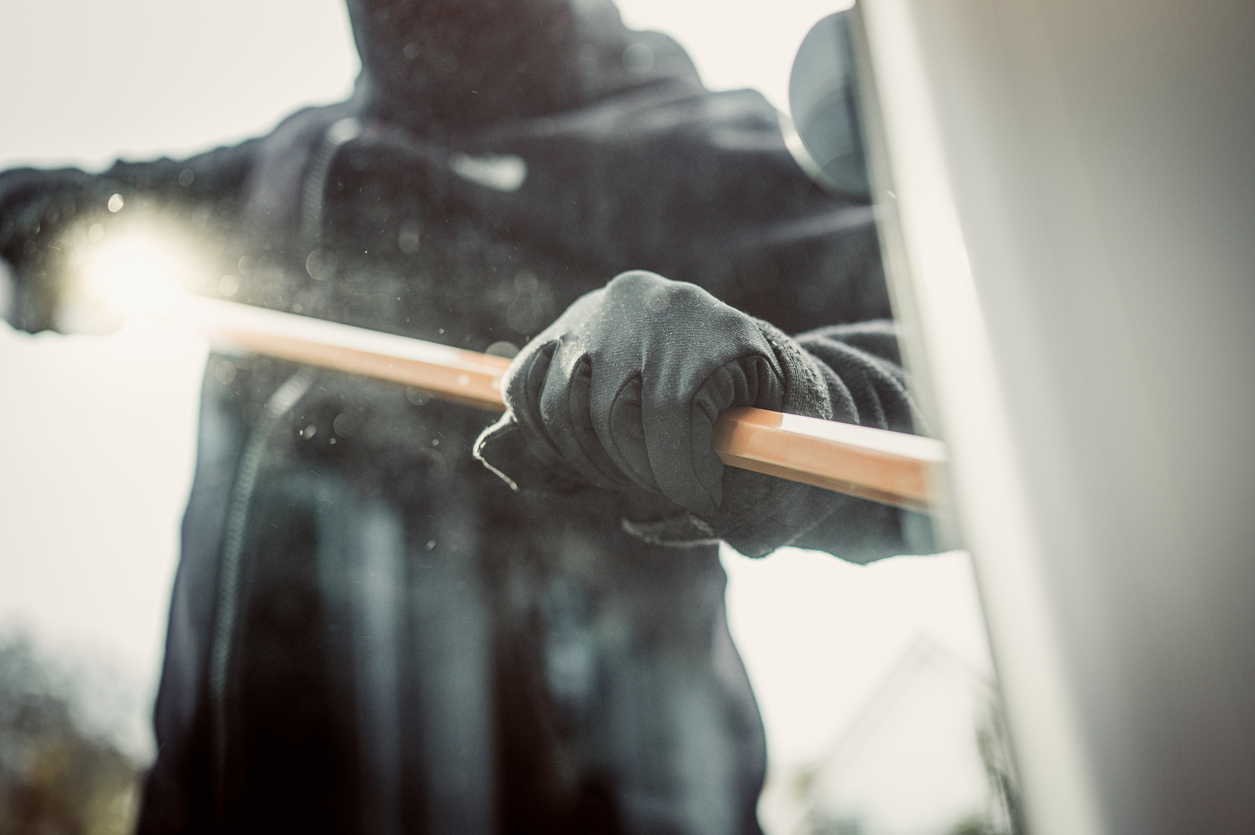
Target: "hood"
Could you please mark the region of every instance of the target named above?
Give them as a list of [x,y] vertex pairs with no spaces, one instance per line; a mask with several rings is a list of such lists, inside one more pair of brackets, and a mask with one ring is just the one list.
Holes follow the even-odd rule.
[[666,80],[683,80],[701,89],[696,70],[680,46],[662,34],[627,30],[611,0],[347,0],[348,10],[363,69],[353,98],[360,113],[401,125],[420,134],[434,135],[575,109],[622,91]]

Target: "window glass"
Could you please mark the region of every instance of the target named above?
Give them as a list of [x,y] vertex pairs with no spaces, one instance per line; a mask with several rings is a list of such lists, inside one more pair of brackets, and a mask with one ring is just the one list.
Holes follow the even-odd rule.
[[[886,330],[856,328],[889,314],[871,206],[856,196],[823,193],[786,152],[777,111],[787,111],[791,58],[812,24],[840,4],[618,2],[626,26],[665,34],[623,34],[609,4],[549,2],[454,12],[413,19],[402,2],[225,2],[202,8],[129,0],[104,6],[61,0],[0,11],[1,171],[33,165],[46,173],[0,181],[1,304],[11,325],[0,325],[0,438],[7,439],[0,490],[0,819],[15,826],[127,832],[143,805],[139,786],[158,754],[150,716],[164,664],[167,743],[194,752],[155,775],[180,783],[180,803],[231,819],[289,791],[315,826],[332,819],[351,830],[477,832],[527,823],[543,830],[733,832],[917,833],[1012,832],[1017,813],[995,682],[970,566],[964,553],[899,557],[858,540],[866,511],[844,510],[807,534],[789,513],[812,505],[764,492],[746,507],[781,506],[749,529],[735,519],[713,532],[746,551],[795,542],[765,558],[644,544],[605,519],[645,518],[658,539],[664,511],[563,495],[541,509],[497,498],[469,447],[490,419],[433,401],[426,392],[296,367],[223,347],[142,311],[124,318],[86,300],[94,280],[151,301],[155,278],[176,274],[190,292],[513,357],[582,295],[630,268],[687,281],[790,336],[835,324],[856,329],[800,343],[832,369],[878,367]],[[929,551],[903,521],[902,551]],[[292,780],[256,776],[296,761]]]

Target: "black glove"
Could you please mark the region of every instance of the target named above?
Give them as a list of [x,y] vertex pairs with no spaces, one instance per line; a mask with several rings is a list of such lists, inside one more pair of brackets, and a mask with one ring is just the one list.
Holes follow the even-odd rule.
[[[73,169],[42,171],[28,168],[0,171],[0,257],[12,267],[11,275],[15,282],[9,320],[14,327],[33,332],[54,327],[65,287],[62,280],[64,255],[59,244],[59,230],[74,217],[73,202],[89,180],[89,175]],[[104,209],[106,197],[99,202],[100,210]]]
[[[769,521],[794,494],[805,490],[819,502],[835,502],[834,494],[739,470],[727,473],[711,447],[716,417],[733,406],[753,406],[827,418],[832,417],[829,389],[819,363],[783,333],[724,304],[699,287],[639,271],[622,274],[603,288],[582,297],[520,352],[502,382],[508,412],[479,437],[475,456],[519,489],[566,490],[593,487],[626,492],[637,509],[641,493],[665,497],[663,518],[625,521],[626,528],[649,540],[679,542],[725,538],[737,546],[735,529],[773,527]],[[810,501],[793,502],[790,509],[809,517],[803,523],[788,514],[791,535],[827,516]],[[772,540],[792,538],[783,531]]]

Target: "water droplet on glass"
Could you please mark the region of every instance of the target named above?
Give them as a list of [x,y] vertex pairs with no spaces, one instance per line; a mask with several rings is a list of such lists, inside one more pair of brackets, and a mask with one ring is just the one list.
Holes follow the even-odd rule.
[[216,363],[214,369],[214,374],[220,383],[227,385],[233,382],[237,375],[237,368],[233,361],[224,360]]
[[418,57],[421,53],[420,47],[415,43],[407,43],[403,49],[403,54],[406,59],[412,60]]
[[305,440],[308,440],[314,437],[317,432],[317,427],[312,424],[307,426],[300,432],[300,436]]
[[100,224],[93,224],[88,231],[88,240],[93,243],[99,242],[104,236],[105,232],[104,227]]
[[533,294],[538,289],[539,281],[535,274],[529,271],[524,270],[519,272],[514,279],[514,284],[516,292],[521,295]]
[[342,413],[333,420],[333,429],[338,436],[345,437],[350,437],[353,433],[354,428],[352,418],[346,413]]
[[239,291],[239,280],[233,275],[226,275],[222,277],[219,286],[219,290],[222,295],[229,297],[233,296]]
[[506,341],[493,342],[484,352],[489,355],[502,357],[511,359],[517,355],[520,349],[513,343]]
[[431,441],[431,447],[435,447],[439,446],[440,440],[437,438]]
[[121,210],[125,204],[121,195],[114,193],[109,199],[107,205],[108,209],[111,213],[115,213]]
[[180,173],[178,179],[179,184],[185,187],[189,186],[194,182],[195,176],[195,172],[190,168],[185,168]]
[[237,269],[240,274],[247,277],[252,274],[256,263],[253,257],[246,255],[239,259],[237,266]]
[[463,387],[470,385],[470,379],[468,375],[464,374],[460,374],[457,379],[457,385]]
[[321,281],[329,279],[335,273],[337,266],[337,260],[333,252],[323,249],[315,249],[308,256],[306,262],[306,270],[313,279]]
[[439,452],[434,449],[429,448],[425,448],[418,451],[417,459],[421,461],[428,474],[440,477],[444,476],[447,472],[446,462],[444,456]]
[[655,60],[654,52],[648,45],[641,43],[635,43],[628,46],[623,52],[623,66],[631,73],[638,75],[643,75],[647,73],[653,68]]
[[412,404],[418,406],[426,405],[431,399],[430,394],[421,390],[413,388],[407,388],[405,395],[407,400]]
[[398,247],[402,253],[409,255],[415,254],[419,250],[420,239],[419,224],[414,221],[406,221],[401,224],[398,234]]
[[447,73],[452,73],[456,71],[458,67],[458,62],[455,56],[451,54],[448,54],[440,61],[440,68]]
[[523,334],[529,334],[536,333],[544,322],[545,314],[543,307],[535,298],[525,296],[517,299],[508,306],[506,318],[508,325],[517,332]]
[[429,540],[425,545],[425,549],[429,551],[433,550],[436,544],[436,540]]

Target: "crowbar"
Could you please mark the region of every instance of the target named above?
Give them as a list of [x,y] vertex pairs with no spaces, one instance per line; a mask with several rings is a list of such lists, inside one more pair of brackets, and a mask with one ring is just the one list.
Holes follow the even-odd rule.
[[[255,353],[404,384],[441,398],[499,412],[505,409],[500,389],[501,378],[511,362],[506,358],[464,350],[411,338],[238,303],[198,297],[183,297],[173,317],[207,334],[212,340]],[[754,408],[733,408],[721,416],[715,425],[714,449],[724,464],[926,513],[934,503],[937,475],[946,460],[944,444],[931,438]]]

